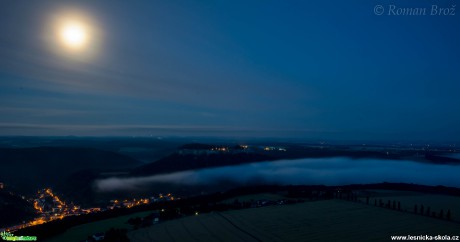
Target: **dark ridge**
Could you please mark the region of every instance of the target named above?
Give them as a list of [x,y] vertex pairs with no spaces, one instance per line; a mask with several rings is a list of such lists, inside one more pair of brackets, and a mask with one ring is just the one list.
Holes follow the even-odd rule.
[[1,181],[8,185],[13,191],[25,194],[30,193],[45,186],[58,186],[72,174],[84,170],[99,170],[106,171],[130,169],[142,163],[132,158],[114,152],[88,148],[50,147],[38,147],[34,148],[0,148],[0,173]]
[[68,163],[65,164],[67,169],[72,169],[72,166],[66,166],[71,165],[79,167],[94,166],[102,167],[107,165],[117,167],[131,167],[140,164],[140,162],[132,158],[113,152],[89,148],[61,147],[35,147],[33,148],[0,148],[0,165],[6,165],[19,164],[26,165],[39,163],[43,166],[61,164],[64,162]]
[[2,189],[0,192],[0,228],[11,226],[22,223],[22,221],[28,221],[33,219],[36,215],[35,211],[32,205],[28,202],[20,197]]
[[183,149],[198,150],[210,150],[216,146],[205,144],[197,143],[193,143],[191,144],[186,144],[180,147],[179,148],[179,149]]
[[201,154],[197,155],[191,154],[181,154],[175,153],[155,162],[144,165],[133,170],[132,175],[146,175],[166,173],[189,170],[234,165],[242,164],[251,162],[275,160],[275,158],[267,155],[255,153],[233,153],[211,154]]
[[460,196],[460,188],[442,186],[440,185],[436,186],[420,185],[416,184],[400,183],[391,183],[383,182],[385,183],[371,184],[354,184],[342,186],[339,186],[343,188],[354,189],[373,189],[390,190],[411,191],[427,193],[440,194],[456,196]]
[[425,159],[433,163],[442,164],[460,164],[460,160],[455,158],[448,157],[439,155],[436,155],[430,154],[429,153],[425,155]]
[[133,170],[132,175],[150,175],[213,167],[237,165],[247,163],[265,161],[271,161],[285,159],[314,158],[342,157],[359,158],[402,159],[409,155],[413,155],[414,151],[402,151],[397,154],[390,154],[384,151],[352,150],[348,148],[338,147],[300,147],[295,145],[287,146],[287,149],[281,150],[277,149],[269,150],[265,150],[263,145],[250,146],[249,150],[237,145],[228,146],[195,143],[191,144],[186,144],[182,146],[174,153],[158,160],[141,166]]

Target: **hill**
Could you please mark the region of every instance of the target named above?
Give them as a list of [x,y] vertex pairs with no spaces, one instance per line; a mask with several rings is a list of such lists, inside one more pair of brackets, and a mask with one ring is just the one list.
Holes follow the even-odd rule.
[[199,154],[185,154],[175,153],[153,162],[143,165],[133,170],[132,175],[147,175],[165,173],[206,168],[240,164],[261,161],[275,160],[275,158],[267,155],[255,153],[225,153],[205,154],[207,153]]
[[130,169],[141,164],[137,160],[114,152],[88,148],[54,147],[37,147],[35,148],[0,148],[0,177],[1,181],[8,185],[11,189],[23,193],[28,193],[35,192],[35,190],[46,186],[50,186],[54,187],[61,186],[64,181],[73,180],[77,173],[79,177],[91,174],[91,171],[114,171]]
[[2,189],[0,191],[0,228],[14,225],[22,223],[22,221],[26,221],[32,219],[36,215],[33,206],[28,202],[20,197]]
[[245,163],[286,159],[315,158],[346,157],[354,159],[366,159],[371,158],[387,160],[411,160],[419,162],[438,164],[460,165],[460,159],[445,156],[453,153],[444,149],[443,147],[427,151],[420,148],[395,147],[385,146],[370,146],[336,145],[319,146],[292,144],[288,143],[271,145],[263,144],[241,145],[215,145],[196,143],[190,143],[180,147],[173,153],[165,157],[138,167],[132,171],[132,175],[150,175],[214,167],[238,165]]

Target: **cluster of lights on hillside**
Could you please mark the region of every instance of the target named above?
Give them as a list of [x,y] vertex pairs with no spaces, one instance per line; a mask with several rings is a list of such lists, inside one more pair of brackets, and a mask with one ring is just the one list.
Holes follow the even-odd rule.
[[32,203],[35,210],[39,217],[35,218],[34,220],[6,228],[6,231],[16,231],[23,228],[43,224],[51,221],[63,219],[68,216],[78,216],[84,214],[95,213],[118,208],[131,208],[142,205],[164,201],[171,201],[181,198],[176,198],[170,193],[165,195],[159,194],[155,197],[146,198],[115,200],[111,200],[106,208],[92,207],[94,208],[82,208],[79,206],[72,203],[67,203],[61,198],[53,192],[51,188],[48,188],[37,191],[37,198],[27,200]]

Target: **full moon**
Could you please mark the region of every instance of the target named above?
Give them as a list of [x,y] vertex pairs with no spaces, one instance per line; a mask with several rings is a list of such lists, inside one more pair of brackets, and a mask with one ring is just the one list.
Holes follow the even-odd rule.
[[100,27],[100,22],[87,12],[77,9],[68,8],[70,9],[56,9],[54,14],[50,14],[48,22],[44,27],[46,28],[43,40],[47,42],[49,49],[57,55],[70,60],[94,60],[100,52],[101,44],[103,37],[103,32]]
[[60,30],[60,37],[63,44],[68,47],[72,49],[80,49],[85,46],[88,36],[87,30],[83,24],[76,22],[68,22],[70,23],[63,24]]

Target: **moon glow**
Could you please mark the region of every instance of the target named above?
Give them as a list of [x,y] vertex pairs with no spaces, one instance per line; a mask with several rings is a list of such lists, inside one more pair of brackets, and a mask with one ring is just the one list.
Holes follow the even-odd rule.
[[48,16],[47,22],[44,26],[44,35],[43,39],[46,43],[49,50],[64,60],[75,60],[87,62],[88,61],[93,61],[98,57],[101,52],[102,47],[103,33],[101,26],[101,22],[89,11],[85,11],[81,9],[66,8],[52,10],[54,13]]
[[86,44],[88,38],[88,34],[86,29],[84,25],[80,23],[76,22],[70,22],[62,25],[59,35],[62,42],[65,46],[70,48],[73,49],[79,49],[83,48]]

